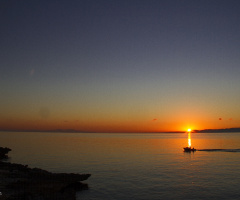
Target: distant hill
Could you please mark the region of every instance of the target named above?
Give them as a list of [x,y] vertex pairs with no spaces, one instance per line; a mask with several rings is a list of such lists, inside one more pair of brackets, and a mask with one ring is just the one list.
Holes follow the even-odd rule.
[[220,133],[224,132],[222,133],[227,132],[240,132],[240,128],[227,128],[223,129],[209,129],[199,130],[195,130],[192,132],[201,133]]

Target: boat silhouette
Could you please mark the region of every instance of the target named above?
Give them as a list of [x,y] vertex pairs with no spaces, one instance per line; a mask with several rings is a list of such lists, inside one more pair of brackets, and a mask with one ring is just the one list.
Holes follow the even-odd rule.
[[184,152],[195,152],[197,150],[193,147],[194,148],[190,147],[184,147],[183,150],[184,148]]

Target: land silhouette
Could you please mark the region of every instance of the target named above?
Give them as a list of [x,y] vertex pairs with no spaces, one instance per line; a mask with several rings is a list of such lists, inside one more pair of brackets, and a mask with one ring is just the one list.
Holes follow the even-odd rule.
[[92,175],[90,174],[61,173],[52,173],[42,169],[38,168],[30,168],[26,165],[18,164],[7,162],[8,158],[8,153],[12,149],[5,147],[0,147],[0,181],[1,179],[0,188],[1,194],[0,199],[22,200],[27,199],[37,200],[41,199],[48,200],[56,199],[61,200],[76,200],[76,192],[79,191],[88,189],[88,184],[80,182],[88,179]]
[[[61,129],[47,130],[29,129],[21,130],[23,129],[0,129],[0,131],[4,131],[21,132],[52,132],[73,133],[99,133],[96,131],[88,131],[72,129]],[[240,132],[240,127],[234,127],[236,128],[231,128],[213,129],[208,129],[198,130],[196,129],[191,131],[191,132],[200,133],[213,133],[230,132]],[[156,133],[184,133],[187,131],[160,131],[158,132],[153,132]],[[140,133],[142,132],[130,132],[133,133]],[[147,133],[148,132],[144,132],[142,133]],[[152,133],[151,131],[148,133]],[[120,133],[118,132],[117,132],[115,133]]]
[[197,130],[193,130],[193,132],[200,133],[219,133],[234,132],[240,132],[240,128],[226,128],[222,129],[211,129]]

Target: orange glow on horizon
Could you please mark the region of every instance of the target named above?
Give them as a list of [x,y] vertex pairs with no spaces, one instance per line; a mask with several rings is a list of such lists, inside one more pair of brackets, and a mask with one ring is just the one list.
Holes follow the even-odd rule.
[[180,120],[176,119],[176,120],[163,121],[159,119],[154,121],[152,120],[137,118],[123,119],[119,118],[107,119],[109,118],[97,119],[92,118],[88,119],[86,118],[84,119],[76,117],[66,116],[68,117],[56,117],[52,115],[50,118],[44,119],[32,116],[31,118],[28,116],[20,118],[20,116],[13,118],[0,118],[0,130],[18,130],[22,131],[33,130],[41,131],[50,130],[73,130],[83,132],[176,132],[180,131],[185,133],[194,132],[194,130],[198,130],[220,128],[230,128],[234,126],[218,126],[219,120],[213,121],[189,120],[183,121],[184,119]]

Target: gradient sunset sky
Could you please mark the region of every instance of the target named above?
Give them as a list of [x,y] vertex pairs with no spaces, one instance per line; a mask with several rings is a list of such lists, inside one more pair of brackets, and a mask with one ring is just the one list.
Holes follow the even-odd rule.
[[70,0],[0,0],[0,35],[1,39],[0,50],[0,129],[18,129],[23,130],[32,129],[41,130],[64,129],[74,129],[84,131],[111,132],[123,132],[182,131],[188,128],[196,129],[240,127],[240,0]]

